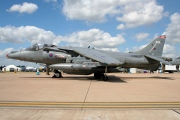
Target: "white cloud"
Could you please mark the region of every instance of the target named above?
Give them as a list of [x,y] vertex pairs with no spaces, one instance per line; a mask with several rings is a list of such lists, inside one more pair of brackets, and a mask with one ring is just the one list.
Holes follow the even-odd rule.
[[58,0],[43,0],[47,3],[49,3],[53,5],[53,10],[61,10],[62,8],[61,7],[62,5],[58,3]]
[[46,43],[58,45],[61,41],[67,42],[65,43],[75,46],[79,46],[83,47],[92,46],[100,48],[110,48],[112,49],[125,42],[125,40],[122,35],[118,34],[117,36],[112,36],[108,33],[100,30],[98,29],[91,29],[87,31],[81,31],[73,33],[68,36],[59,36],[61,35],[56,36],[53,32],[49,31],[45,31],[44,29],[38,28],[34,26],[24,26],[18,27],[10,26],[6,26],[4,27],[0,27],[0,43],[10,42],[13,43],[20,43],[26,41],[28,41],[33,44],[36,43]]
[[116,6],[117,0],[112,1],[96,0],[64,0],[63,13],[65,14],[68,19],[73,19],[89,21],[94,22],[104,22],[106,19],[106,15],[110,15],[110,16],[115,14],[119,11],[116,10]]
[[6,11],[10,12],[14,12],[25,13],[30,13],[28,14],[35,12],[38,8],[39,7],[35,4],[33,3],[29,3],[25,2],[21,5],[20,4],[16,4],[11,7]]
[[149,25],[154,23],[158,21],[162,18],[164,13],[163,12],[163,6],[157,5],[158,4],[154,1],[156,0],[149,0],[151,1],[139,3],[137,2],[133,4],[128,4],[124,6],[123,13],[121,16],[117,17],[117,20],[121,22],[124,22],[126,27],[131,28],[144,25]]
[[4,50],[0,50],[0,57],[5,57],[6,55],[14,50],[13,48],[7,48]]
[[174,14],[170,16],[171,23],[170,23],[166,29],[165,33],[167,37],[167,42],[175,44],[176,43],[180,43],[180,13],[174,13]]
[[[109,1],[97,0],[64,0],[63,11],[63,12],[68,19],[73,20],[73,19],[82,20],[93,22],[102,22],[106,21],[108,15],[109,16],[116,17],[117,21],[122,22],[117,26],[117,30],[118,29],[130,28],[144,25],[149,25],[154,23],[160,20],[163,16],[167,16],[168,14],[167,12],[163,12],[164,8],[156,3],[156,0],[113,0]],[[124,24],[121,23],[123,22]]]
[[33,44],[36,43],[49,43],[58,44],[60,42],[61,36],[56,36],[50,31],[45,31],[44,29],[38,28],[34,26],[24,26],[18,27],[10,26],[6,26],[4,27],[0,27],[0,42],[2,43],[7,42],[18,43],[25,42],[23,41],[27,40]]
[[175,47],[169,44],[165,44],[164,47],[163,51],[163,55],[161,55],[165,57],[176,58],[177,57]]
[[72,33],[69,37],[68,35],[67,41],[71,43],[71,44],[74,43],[76,44],[79,43],[79,46],[85,46],[83,47],[92,46],[100,48],[111,48],[116,47],[121,44],[125,42],[125,40],[122,35],[118,34],[117,36],[113,37],[108,33],[105,32],[98,29],[91,29],[87,31],[82,31],[74,33]]
[[57,0],[43,0],[46,2],[57,2]]
[[147,43],[146,45],[142,45],[139,47],[135,46],[132,48],[131,49],[127,48],[126,49],[125,51],[126,53],[131,52],[135,52],[140,50],[147,46]]
[[139,41],[140,41],[148,37],[150,35],[147,33],[139,33],[135,35],[136,39]]
[[175,53],[175,47],[169,44],[165,44],[164,46],[163,53],[166,54],[170,52],[171,53]]
[[[153,38],[155,39],[160,35],[158,33],[155,33]],[[164,35],[166,34],[161,34]]]
[[121,29],[121,30],[125,28],[125,25],[123,24],[121,24],[117,26],[117,29]]

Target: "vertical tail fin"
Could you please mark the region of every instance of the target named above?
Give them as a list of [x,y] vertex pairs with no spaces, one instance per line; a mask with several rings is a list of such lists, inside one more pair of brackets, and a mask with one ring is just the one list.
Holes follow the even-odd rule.
[[160,36],[147,45],[147,46],[140,50],[135,52],[135,53],[145,55],[149,54],[147,55],[161,56],[162,54],[165,41],[166,36],[165,35],[161,35],[163,36]]

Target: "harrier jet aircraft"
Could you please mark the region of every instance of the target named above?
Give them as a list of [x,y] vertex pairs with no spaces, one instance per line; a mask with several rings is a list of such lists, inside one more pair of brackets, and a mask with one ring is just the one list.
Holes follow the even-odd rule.
[[[123,70],[120,68],[136,68],[145,69],[153,71],[158,69],[161,62],[165,64],[170,64],[170,63],[166,61],[161,57],[165,41],[166,36],[161,36],[152,41],[152,42],[142,49],[136,52],[128,53],[124,53],[100,50],[88,48],[74,47],[60,47],[45,45],[40,48],[38,45],[37,49],[33,47],[33,51],[32,48],[16,52],[13,52],[7,55],[8,58],[23,60],[34,62],[47,64],[50,68],[63,71],[64,73],[73,74],[84,75],[88,75],[94,73],[94,77],[97,79],[103,78],[104,80],[108,80],[106,73],[115,72],[119,72]],[[58,76],[62,76],[60,72],[55,72],[60,75],[56,75]]]

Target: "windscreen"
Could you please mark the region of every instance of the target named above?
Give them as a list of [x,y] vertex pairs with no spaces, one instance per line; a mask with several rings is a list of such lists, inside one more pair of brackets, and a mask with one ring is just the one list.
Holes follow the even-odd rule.
[[32,51],[36,51],[44,48],[45,47],[54,47],[54,45],[49,44],[51,45],[45,44],[35,44],[30,47],[26,48],[26,50]]

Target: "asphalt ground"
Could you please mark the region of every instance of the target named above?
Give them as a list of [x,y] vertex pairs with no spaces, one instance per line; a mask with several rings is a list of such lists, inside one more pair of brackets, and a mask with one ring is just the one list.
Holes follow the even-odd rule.
[[147,74],[123,74],[125,73],[108,74],[109,79],[108,81],[98,80],[94,79],[93,75],[84,76],[63,74],[63,78],[51,78],[52,74],[51,72],[51,76],[46,76],[45,73],[40,73],[40,75],[36,75],[36,73],[22,72],[16,73],[0,73],[0,119],[26,119],[24,118],[33,119],[47,119],[51,116],[52,119],[118,119],[120,118],[125,119],[138,118],[150,120],[153,119],[169,119],[180,120],[180,73],[168,74],[161,74],[157,73],[153,74],[145,73]]

